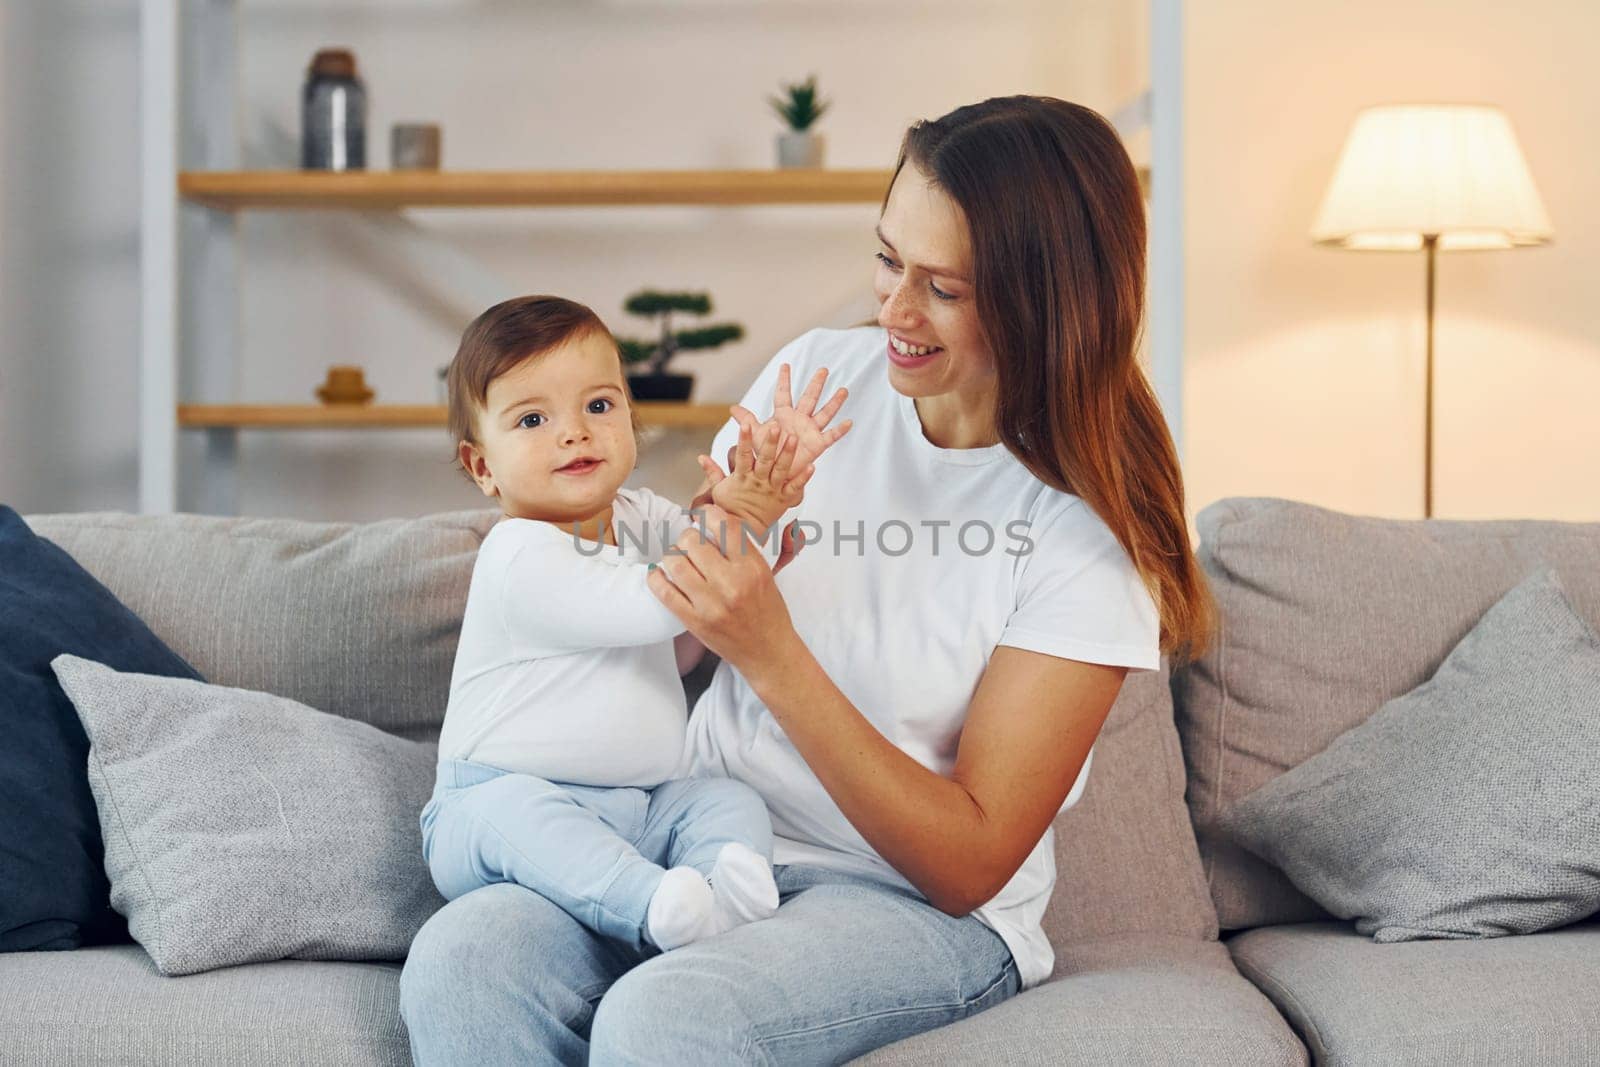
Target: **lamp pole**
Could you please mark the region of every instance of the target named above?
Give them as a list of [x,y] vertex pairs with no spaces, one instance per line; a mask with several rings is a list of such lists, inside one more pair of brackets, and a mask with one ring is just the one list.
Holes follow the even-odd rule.
[[1432,518],[1432,456],[1433,434],[1433,365],[1436,255],[1439,234],[1424,234],[1423,239],[1426,255],[1426,346],[1425,379],[1425,471],[1424,518]]

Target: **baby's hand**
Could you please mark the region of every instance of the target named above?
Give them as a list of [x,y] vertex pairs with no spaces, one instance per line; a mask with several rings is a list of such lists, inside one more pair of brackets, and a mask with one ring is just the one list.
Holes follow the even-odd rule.
[[847,397],[847,389],[841,387],[822,409],[813,411],[825,385],[828,373],[827,368],[820,368],[797,402],[791,401],[790,364],[781,364],[775,391],[773,416],[767,423],[759,423],[754,414],[740,405],[732,405],[730,411],[743,429],[750,429],[758,446],[762,444],[764,434],[783,433],[797,438],[798,444],[794,460],[795,470],[803,470],[848,432],[853,423],[847,419],[836,428],[827,429],[828,424],[838,412]]
[[733,452],[732,472],[725,476],[710,456],[700,455],[698,459],[710,482],[712,502],[725,511],[751,526],[751,533],[759,539],[789,509],[803,501],[803,488],[814,472],[814,464],[799,468],[794,463],[800,440],[770,424],[764,424],[760,446],[753,441],[756,435],[749,424],[742,424],[738,442]]

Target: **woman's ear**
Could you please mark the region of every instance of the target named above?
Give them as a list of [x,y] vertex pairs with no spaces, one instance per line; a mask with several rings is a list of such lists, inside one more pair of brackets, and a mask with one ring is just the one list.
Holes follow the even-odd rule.
[[458,457],[460,464],[487,497],[494,498],[498,497],[498,491],[495,485],[493,476],[482,453],[474,443],[462,439],[458,444]]

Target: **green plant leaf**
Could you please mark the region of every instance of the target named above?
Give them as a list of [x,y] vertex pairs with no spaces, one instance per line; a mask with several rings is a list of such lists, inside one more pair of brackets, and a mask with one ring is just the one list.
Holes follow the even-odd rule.
[[816,122],[829,108],[831,101],[824,101],[818,96],[816,88],[816,77],[813,73],[803,83],[783,85],[787,99],[772,96],[768,97],[770,105],[789,125],[794,132],[803,132]]
[[680,350],[701,350],[714,348],[728,342],[742,338],[744,334],[743,326],[733,323],[724,323],[696,329],[680,331],[676,333],[677,342]]
[[682,312],[705,315],[711,311],[712,305],[708,294],[687,292],[664,292],[646,289],[635,293],[626,298],[623,308],[629,313],[642,316],[650,316],[668,312]]
[[620,353],[624,363],[631,364],[645,361],[649,359],[656,346],[654,342],[646,342],[633,339],[617,338]]

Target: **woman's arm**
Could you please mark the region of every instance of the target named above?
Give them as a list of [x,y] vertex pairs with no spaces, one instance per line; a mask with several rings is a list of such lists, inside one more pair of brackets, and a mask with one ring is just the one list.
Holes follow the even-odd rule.
[[799,637],[763,559],[732,545],[726,555],[691,531],[680,542],[686,553],[649,577],[652,590],[706,645],[738,670],[772,714],[848,820],[875,850],[943,912],[962,916],[991,898],[1019,868],[1063,804],[1119,690],[1126,668],[1084,663],[1003,646],[996,649],[972,699],[950,779],[927,769],[884,737],[838,689]]
[[937,775],[890,742],[848,701],[796,635],[780,654],[745,656],[735,664],[848,820],[875,850],[942,911],[961,917],[993,897],[1018,870],[1061,808],[1119,691],[1126,668],[1085,663],[1002,646],[995,651],[970,704],[950,779]]

